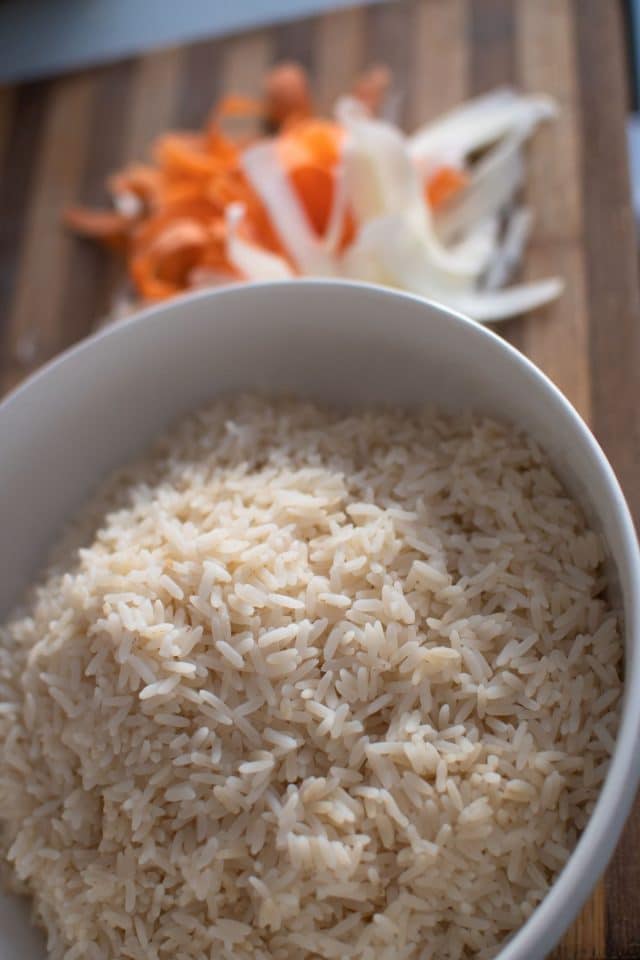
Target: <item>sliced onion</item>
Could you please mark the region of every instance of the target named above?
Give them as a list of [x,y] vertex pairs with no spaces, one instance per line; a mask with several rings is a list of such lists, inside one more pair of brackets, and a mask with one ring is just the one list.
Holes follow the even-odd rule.
[[524,164],[522,154],[522,134],[518,132],[508,137],[486,156],[477,166],[473,173],[469,184],[440,211],[435,219],[438,236],[446,243],[461,236],[479,222],[498,213],[511,203],[515,195],[524,182]]
[[364,269],[364,265],[369,261],[368,273],[386,278],[381,282],[427,297],[433,297],[436,290],[442,298],[456,291],[472,291],[476,283],[476,272],[466,274],[447,272],[433,255],[433,251],[427,238],[398,214],[374,219],[364,226],[351,250],[344,260],[344,266],[349,276],[354,276],[354,267]]
[[348,203],[348,198],[344,160],[341,160],[336,171],[333,202],[326,230],[322,242],[323,249],[330,255],[335,254],[339,245],[342,236]]
[[496,252],[485,279],[485,287],[489,290],[495,290],[503,287],[508,283],[520,262],[532,227],[533,218],[530,210],[524,207],[517,207],[508,218],[503,238]]
[[472,228],[468,232],[461,241],[449,250],[458,258],[467,258],[474,263],[478,275],[486,272],[490,267],[496,255],[498,248],[499,220],[498,215],[492,215],[479,222]]
[[456,166],[463,166],[469,154],[485,148],[515,130],[528,137],[539,122],[555,115],[556,107],[550,98],[520,95],[508,88],[501,89],[475,99],[447,114],[435,122],[418,129],[409,139],[409,154],[423,174],[429,172],[430,165],[446,163]]
[[499,291],[480,291],[470,284],[465,285],[435,269],[423,240],[399,217],[386,217],[370,222],[362,232],[357,242],[343,259],[343,271],[346,276],[364,279],[389,285],[441,303],[480,322],[497,321],[529,311],[554,299],[561,293],[564,284],[555,278]]
[[430,213],[419,178],[408,154],[406,138],[394,127],[382,121],[371,119],[358,103],[345,98],[338,103],[336,110],[338,118],[349,134],[344,153],[345,173],[349,197],[362,232],[370,225],[391,217],[392,232],[399,230],[398,221],[402,220],[408,229],[403,238],[404,245],[412,238],[424,246],[430,267],[441,275],[444,285],[465,285],[478,278],[486,266],[487,258],[484,252],[479,257],[477,245],[462,246],[457,249],[447,249],[439,241],[434,231]]
[[[498,240],[498,229],[524,178],[522,146],[539,121],[554,113],[551,102],[543,98],[521,96],[506,88],[467,104],[409,138],[389,122],[371,117],[357,100],[345,97],[336,104],[336,115],[346,134],[327,231],[319,240],[279,160],[273,142],[262,142],[248,149],[242,157],[243,169],[266,207],[277,232],[300,273],[316,275],[341,275],[396,287],[442,303],[481,322],[500,320],[541,306],[561,293],[561,281],[553,279],[497,291],[493,288],[504,283],[521,254],[529,226],[528,213],[519,209],[509,217],[503,241]],[[433,218],[424,193],[424,173],[431,164],[453,163],[463,168],[472,151],[489,148],[472,170],[470,183]],[[285,259],[252,246],[238,237],[237,224],[241,214],[234,211],[229,222],[229,257],[234,266],[253,279],[284,279],[294,274]],[[337,255],[347,209],[352,209],[359,229],[355,240],[341,256]]]
[[224,211],[228,228],[226,250],[229,261],[234,266],[248,279],[254,281],[260,281],[283,280],[292,278],[294,274],[289,265],[283,258],[262,248],[244,241],[239,235],[238,227],[244,215],[244,206],[236,203],[231,205]]
[[408,155],[406,139],[399,129],[389,123],[371,118],[359,102],[352,98],[343,98],[338,101],[335,112],[337,120],[347,130],[348,138],[344,150],[345,179],[349,198],[357,220],[363,224],[382,216],[400,213],[419,228],[423,227],[428,214],[419,177]]
[[336,269],[334,258],[327,252],[315,234],[307,216],[282,168],[273,142],[265,141],[248,148],[242,155],[241,162],[245,173],[268,210],[271,221],[283,245],[302,273],[323,276],[335,275]]
[[564,282],[558,278],[551,278],[540,281],[513,286],[499,291],[477,291],[469,295],[455,295],[443,302],[457,311],[479,322],[495,322],[518,316],[545,305],[560,296],[564,288]]
[[141,198],[131,191],[122,191],[117,193],[113,194],[113,202],[116,210],[124,216],[133,219],[138,217],[143,213],[144,207]]

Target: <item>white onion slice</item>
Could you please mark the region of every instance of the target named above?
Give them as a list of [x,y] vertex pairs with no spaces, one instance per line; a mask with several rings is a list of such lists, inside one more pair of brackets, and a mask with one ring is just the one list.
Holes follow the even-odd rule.
[[334,258],[330,256],[316,236],[305,212],[287,178],[277,155],[276,146],[267,140],[250,147],[242,154],[241,163],[245,173],[266,207],[273,225],[287,251],[302,273],[323,276],[335,275],[336,270]]
[[480,322],[499,321],[534,309],[557,297],[564,286],[559,279],[544,280],[499,291],[479,291],[473,286],[460,283],[436,270],[430,260],[427,247],[401,217],[385,217],[369,223],[356,243],[343,259],[343,274],[399,288],[445,305]]
[[558,297],[563,292],[564,284],[560,278],[551,278],[540,281],[517,285],[503,290],[474,292],[469,295],[455,295],[442,302],[455,310],[479,322],[496,322],[518,316],[545,305]]
[[248,243],[238,235],[238,226],[244,215],[244,208],[242,204],[235,203],[226,208],[225,215],[228,229],[226,247],[228,259],[247,279],[254,281],[266,281],[291,279],[294,275],[288,263],[281,257],[253,244]]
[[524,182],[524,164],[522,154],[522,133],[514,133],[504,140],[479,163],[473,173],[469,184],[436,214],[436,228],[439,237],[446,243],[462,235],[480,221],[497,214],[512,202],[513,198]]
[[408,154],[406,139],[399,130],[384,122],[371,119],[358,103],[344,97],[336,107],[337,118],[347,130],[348,138],[344,153],[345,174],[349,198],[362,232],[370,225],[388,217],[393,218],[393,223],[400,219],[408,226],[410,236],[417,237],[426,249],[428,259],[433,270],[441,273],[445,284],[463,285],[478,278],[486,267],[487,259],[484,250],[479,257],[476,245],[449,250],[441,244],[435,233],[421,182]]
[[407,152],[406,139],[399,129],[384,121],[372,119],[357,100],[348,97],[339,99],[335,111],[337,120],[346,129],[348,137],[344,151],[345,178],[350,201],[357,220],[364,224],[373,219],[390,214],[402,214],[419,228],[424,227],[427,211],[420,180]]
[[342,159],[336,171],[333,202],[326,230],[322,242],[322,246],[329,255],[335,254],[341,239],[347,210],[348,200],[345,165]]
[[356,241],[343,260],[344,268],[349,276],[353,277],[356,266],[362,267],[369,260],[368,272],[384,278],[382,282],[427,297],[433,297],[435,290],[442,299],[456,291],[473,291],[477,280],[475,272],[466,274],[447,272],[433,255],[430,242],[399,214],[374,219],[363,227]]
[[412,159],[419,167],[422,173],[429,173],[429,166],[447,164],[462,167],[469,154],[486,147],[513,131],[518,131],[528,137],[538,123],[555,115],[556,109],[553,101],[545,97],[523,96],[508,88],[503,88],[473,100],[447,114],[438,120],[419,129],[409,138],[409,152]]
[[489,267],[497,252],[499,229],[499,219],[497,215],[492,215],[479,222],[467,232],[466,236],[449,250],[457,257],[473,260],[478,274],[483,274]]

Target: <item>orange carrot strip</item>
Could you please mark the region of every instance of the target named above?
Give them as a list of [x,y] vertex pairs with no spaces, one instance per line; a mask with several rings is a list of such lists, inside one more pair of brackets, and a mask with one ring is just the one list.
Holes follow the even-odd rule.
[[278,155],[314,228],[319,235],[323,235],[327,227],[334,200],[336,172],[344,135],[340,127],[333,122],[315,119],[310,119],[299,123],[282,135],[277,142]]
[[264,109],[267,120],[277,127],[294,117],[301,118],[309,116],[312,111],[311,99],[307,72],[301,65],[295,62],[284,62],[277,65],[267,73],[264,83]]
[[265,110],[264,104],[256,99],[240,95],[231,94],[223,97],[219,100],[214,109],[212,117],[212,122],[216,123],[226,118],[241,117],[259,117],[264,116]]
[[66,225],[71,229],[85,236],[103,240],[113,239],[117,237],[124,237],[131,228],[132,224],[131,219],[116,211],[110,210],[96,210],[83,207],[71,207],[64,212],[63,219]]
[[464,172],[452,167],[441,167],[433,173],[426,183],[425,192],[428,203],[434,209],[445,203],[467,184],[468,178]]
[[107,187],[112,194],[118,194],[131,193],[138,197],[145,202],[150,202],[156,195],[161,178],[160,172],[153,167],[141,164],[133,164],[112,175],[107,180]]

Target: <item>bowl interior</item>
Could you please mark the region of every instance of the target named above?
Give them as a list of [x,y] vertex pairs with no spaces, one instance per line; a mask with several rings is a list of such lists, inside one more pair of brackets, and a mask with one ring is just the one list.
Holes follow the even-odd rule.
[[[559,393],[514,350],[478,326],[419,300],[360,285],[322,282],[237,287],[198,295],[147,312],[82,344],[39,373],[0,406],[0,498],[5,506],[0,551],[0,617],[4,618],[45,557],[46,548],[108,470],[142,453],[158,432],[181,415],[222,393],[241,390],[287,392],[337,404],[394,404],[408,407],[431,402],[450,410],[468,407],[511,421],[531,433],[546,448],[560,476],[604,532],[623,596],[627,633],[625,743],[637,733],[638,707],[631,717],[629,701],[640,701],[637,655],[631,639],[638,617],[633,587],[638,575],[637,550],[626,508],[615,479],[589,432]],[[503,954],[541,958],[567,925],[602,868],[615,839],[602,817],[591,832],[594,839],[584,844],[591,875],[580,878],[572,860],[553,890],[559,907],[548,908],[545,929],[533,930],[550,897]],[[0,899],[0,953],[5,960],[39,960],[44,954],[8,898]],[[605,790],[632,792],[636,769],[626,752],[615,777],[613,769]]]

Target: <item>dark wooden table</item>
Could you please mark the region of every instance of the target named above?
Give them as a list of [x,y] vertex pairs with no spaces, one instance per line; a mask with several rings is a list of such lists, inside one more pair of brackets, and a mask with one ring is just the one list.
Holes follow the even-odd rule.
[[[410,128],[471,95],[504,83],[551,94],[561,104],[561,119],[538,133],[530,154],[529,200],[536,213],[536,226],[524,273],[531,277],[560,273],[568,282],[565,296],[544,313],[508,323],[500,330],[550,375],[589,422],[618,473],[637,520],[640,513],[640,304],[625,142],[625,42],[619,0],[398,0],[381,6],[359,8],[247,34],[182,47],[49,81],[0,90],[0,391],[8,390],[41,363],[91,331],[112,310],[120,279],[118,270],[98,249],[69,237],[59,226],[60,211],[68,202],[103,202],[105,175],[124,161],[142,157],[155,134],[171,126],[198,126],[220,91],[258,92],[265,67],[280,57],[294,57],[309,66],[320,102],[326,108],[362,67],[376,60],[390,64],[402,96],[403,120]],[[637,806],[611,865],[584,911],[554,956],[595,960],[640,957],[640,810]]]

